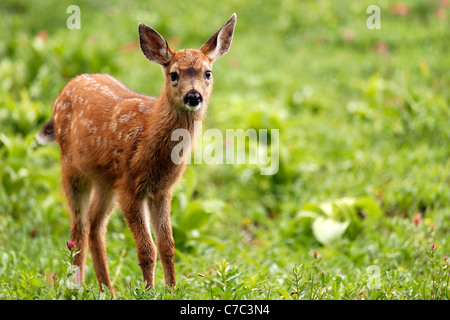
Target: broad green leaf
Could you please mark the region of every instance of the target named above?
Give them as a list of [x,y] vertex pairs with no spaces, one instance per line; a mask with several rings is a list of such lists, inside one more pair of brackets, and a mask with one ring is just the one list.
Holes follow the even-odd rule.
[[284,298],[285,300],[289,300],[290,296],[289,292],[283,288],[277,288],[276,291],[281,294]]
[[182,213],[178,222],[178,227],[184,231],[188,231],[201,228],[207,223],[210,217],[211,213],[205,209],[201,201],[194,201],[189,203],[183,213]]
[[340,222],[336,221],[332,219],[320,217],[313,222],[312,227],[313,233],[316,239],[321,243],[325,245],[329,245],[335,240],[340,238],[344,233],[349,225],[350,221]]
[[377,218],[382,216],[382,212],[377,203],[374,199],[367,197],[361,197],[363,198],[358,198],[356,202],[355,203],[355,207],[363,210],[367,213],[369,217],[373,218]]
[[323,213],[325,213],[327,216],[332,217],[334,215],[334,211],[333,204],[331,203],[321,203],[319,206]]
[[298,218],[311,218],[315,219],[321,216],[320,213],[315,212],[307,210],[300,210],[297,215]]
[[221,240],[214,238],[210,236],[194,236],[196,237],[191,237],[190,240],[195,241],[202,242],[213,246],[220,250],[223,250],[224,248],[223,243],[222,245]]
[[183,230],[174,225],[172,225],[172,231],[175,242],[177,245],[181,245],[185,243],[187,238],[186,232]]
[[301,208],[304,210],[316,212],[318,212],[318,213],[322,211],[320,207],[320,206],[310,203],[306,204]]

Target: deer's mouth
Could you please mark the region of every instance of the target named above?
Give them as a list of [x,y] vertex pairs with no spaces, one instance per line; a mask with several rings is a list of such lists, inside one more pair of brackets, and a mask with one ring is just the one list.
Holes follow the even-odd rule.
[[202,104],[203,103],[200,103],[194,106],[188,105],[190,104],[185,104],[185,107],[190,111],[196,111],[201,108]]

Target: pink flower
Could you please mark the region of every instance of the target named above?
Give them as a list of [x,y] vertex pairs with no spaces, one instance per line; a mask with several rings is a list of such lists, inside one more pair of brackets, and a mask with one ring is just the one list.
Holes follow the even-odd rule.
[[47,31],[43,30],[41,30],[41,32],[40,30],[36,36],[39,40],[43,41],[47,40],[48,36],[48,35]]
[[436,249],[436,247],[435,243],[432,243],[430,246],[431,249],[434,250]]
[[69,241],[68,243],[67,241],[67,248],[71,251],[75,249],[75,243],[73,241]]
[[435,11],[435,13],[438,19],[445,21],[446,19],[446,14],[445,10],[441,8],[437,8]]
[[315,250],[313,250],[313,254],[314,258],[317,258],[318,256],[318,252]]
[[406,4],[402,3],[397,3],[391,6],[391,12],[395,15],[407,15],[409,11],[408,7]]
[[419,216],[415,216],[413,219],[413,223],[416,225],[418,225],[420,221],[420,217]]
[[449,260],[448,259],[448,256],[444,256],[443,259],[445,261]]
[[52,278],[55,282],[58,278],[56,274],[53,274],[52,277]]
[[342,33],[342,35],[345,41],[350,42],[354,40],[355,35],[353,30],[351,29],[344,29]]
[[384,41],[379,41],[375,43],[372,48],[374,52],[381,55],[388,56],[389,54],[389,49],[388,44]]

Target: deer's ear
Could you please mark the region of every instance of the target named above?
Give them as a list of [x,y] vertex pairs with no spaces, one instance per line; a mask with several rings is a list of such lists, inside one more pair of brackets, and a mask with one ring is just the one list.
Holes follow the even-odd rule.
[[139,32],[140,46],[143,53],[146,58],[151,61],[159,64],[164,65],[168,64],[174,55],[174,51],[169,47],[166,40],[156,31],[152,28],[148,26],[143,23],[140,23],[138,28]]
[[212,62],[216,60],[221,56],[227,53],[231,45],[232,40],[237,17],[235,12],[231,17],[200,49]]

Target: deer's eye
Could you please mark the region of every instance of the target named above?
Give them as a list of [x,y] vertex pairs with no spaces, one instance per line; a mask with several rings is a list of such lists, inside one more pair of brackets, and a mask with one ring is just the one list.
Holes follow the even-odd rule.
[[171,72],[169,75],[171,79],[172,82],[174,82],[178,80],[178,73],[174,72]]
[[207,78],[208,80],[211,78],[212,72],[210,70],[207,70],[205,73],[206,80]]

